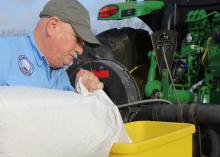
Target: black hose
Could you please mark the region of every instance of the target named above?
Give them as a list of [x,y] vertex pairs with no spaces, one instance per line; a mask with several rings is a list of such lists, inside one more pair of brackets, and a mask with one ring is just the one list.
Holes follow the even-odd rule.
[[206,130],[207,135],[210,141],[210,146],[211,148],[209,157],[219,157],[220,153],[220,145],[219,138],[216,132],[212,129],[207,129],[209,130]]
[[220,124],[220,105],[206,104],[198,104],[195,110],[195,121],[199,122],[197,123],[210,124],[208,123],[216,124]]
[[[189,105],[187,104],[181,104],[178,106],[180,111],[179,113],[181,118],[182,116],[182,121],[184,122],[200,124],[213,124],[220,125],[220,105],[206,104]],[[164,121],[177,122],[177,105],[173,104],[155,104],[151,105],[142,105],[140,109],[139,108],[139,113],[135,116],[134,120],[145,120]]]

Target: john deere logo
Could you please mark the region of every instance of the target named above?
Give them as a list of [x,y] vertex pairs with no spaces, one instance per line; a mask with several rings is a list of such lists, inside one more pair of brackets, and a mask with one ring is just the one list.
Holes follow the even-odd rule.
[[34,70],[34,66],[28,59],[25,55],[20,55],[18,58],[18,65],[20,70],[23,74],[27,76],[31,76],[33,74]]

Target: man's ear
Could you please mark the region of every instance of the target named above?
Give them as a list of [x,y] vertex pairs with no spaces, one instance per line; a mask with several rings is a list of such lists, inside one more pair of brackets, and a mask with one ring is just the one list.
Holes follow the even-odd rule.
[[57,31],[59,30],[59,26],[60,22],[59,18],[58,18],[54,16],[55,17],[52,17],[48,18],[47,24],[46,25],[46,29],[48,36],[52,36],[56,35]]

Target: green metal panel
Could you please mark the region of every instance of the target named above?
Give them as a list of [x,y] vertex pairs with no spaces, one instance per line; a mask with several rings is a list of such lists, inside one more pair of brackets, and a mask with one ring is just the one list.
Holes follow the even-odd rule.
[[[103,8],[105,7],[115,5],[113,6],[118,6],[119,9],[117,13],[116,14],[111,16],[107,18],[102,18],[99,16],[96,18],[99,20],[120,20],[129,18],[133,17],[137,17],[149,14],[154,10],[162,9],[164,5],[164,2],[160,1],[131,1],[127,2],[121,3],[110,4],[103,7]],[[131,12],[133,12],[126,16],[124,15],[123,17],[123,12],[127,12],[125,11]]]
[[147,82],[145,86],[145,94],[147,97],[151,97],[152,96],[154,91],[156,91],[160,92],[161,90],[161,83],[157,80],[155,80],[155,79],[157,64],[155,56],[155,53],[152,51],[150,51],[148,55],[150,62],[150,66],[148,74],[148,78]]

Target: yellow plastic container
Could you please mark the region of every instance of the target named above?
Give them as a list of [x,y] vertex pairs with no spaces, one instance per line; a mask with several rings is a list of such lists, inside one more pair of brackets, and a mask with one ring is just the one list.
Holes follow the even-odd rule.
[[109,157],[192,157],[192,134],[195,132],[195,128],[193,124],[181,123],[162,122],[148,121],[136,121],[138,122],[133,122],[125,124],[125,127],[129,135],[132,140],[132,144],[113,144]]

